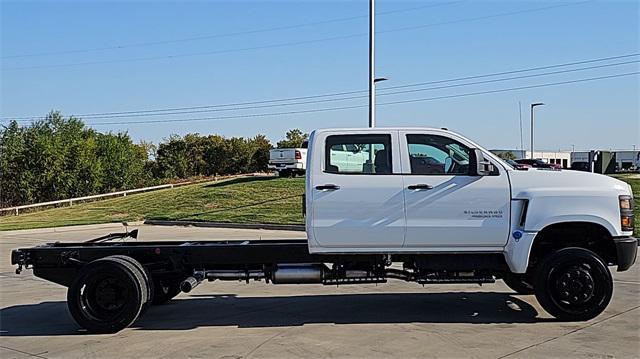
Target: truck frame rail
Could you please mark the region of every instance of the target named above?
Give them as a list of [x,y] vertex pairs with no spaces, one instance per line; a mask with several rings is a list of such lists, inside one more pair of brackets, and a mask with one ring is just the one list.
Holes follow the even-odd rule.
[[[62,243],[58,242],[12,250],[11,263],[17,266],[16,274],[25,269],[32,269],[35,276],[67,287],[67,305],[76,322],[89,331],[97,333],[112,333],[128,327],[143,314],[149,305],[166,303],[181,292],[188,293],[205,281],[261,281],[276,284],[301,284],[314,283],[327,285],[385,283],[390,278],[423,284],[494,283],[498,278],[510,283],[522,284],[511,288],[522,288],[523,293],[531,291],[531,279],[527,277],[517,278],[510,272],[502,252],[402,253],[313,254],[309,252],[307,239],[248,240],[137,241],[138,231],[113,233],[83,242]],[[611,285],[610,275],[605,264],[589,258],[592,266],[600,266],[607,285]],[[587,287],[594,279],[587,273],[581,279]],[[569,248],[577,254],[585,256],[584,250]],[[561,317],[564,313],[558,312],[556,316]]]

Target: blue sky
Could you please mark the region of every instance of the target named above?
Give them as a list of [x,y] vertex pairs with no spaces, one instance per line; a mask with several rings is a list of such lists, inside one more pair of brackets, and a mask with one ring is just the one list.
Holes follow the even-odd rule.
[[[41,116],[54,109],[68,115],[173,108],[247,102],[367,89],[367,0],[339,2],[319,1],[197,1],[191,2],[1,1],[1,117]],[[379,85],[381,95],[386,87],[434,81],[629,54],[640,53],[638,1],[539,2],[525,1],[382,1],[377,1],[377,75],[390,78]],[[378,126],[431,126],[451,128],[491,148],[520,148],[518,101],[523,102],[524,144],[528,146],[528,104],[539,100],[549,104],[536,110],[536,147],[542,149],[631,148],[633,144],[640,148],[640,76],[634,75],[601,80],[482,95],[378,106]],[[276,141],[288,128],[355,127],[367,126],[367,108],[272,116],[223,119],[218,117],[301,111],[323,108],[366,105],[365,98],[300,105],[162,116],[85,120],[91,123],[215,117],[205,121],[141,124],[96,125],[100,131],[128,131],[133,138],[158,141],[175,133],[216,133],[228,136],[251,136],[261,133]],[[423,91],[377,97],[379,103],[455,95],[639,72],[638,62],[615,66],[498,82]],[[480,79],[485,80],[640,60],[639,56],[616,60]],[[311,23],[317,24],[270,31],[253,31]],[[470,81],[442,83],[447,86]]]

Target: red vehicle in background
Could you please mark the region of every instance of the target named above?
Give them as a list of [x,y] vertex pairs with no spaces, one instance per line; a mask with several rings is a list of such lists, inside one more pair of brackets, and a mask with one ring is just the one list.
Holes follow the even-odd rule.
[[527,170],[530,168],[532,168],[532,166],[527,164],[521,164],[513,160],[509,159],[505,160],[507,163],[517,170]]
[[530,167],[537,168],[562,169],[562,166],[559,164],[553,164],[542,161],[544,160],[538,159],[520,159],[515,161],[517,163],[523,165],[529,165]]

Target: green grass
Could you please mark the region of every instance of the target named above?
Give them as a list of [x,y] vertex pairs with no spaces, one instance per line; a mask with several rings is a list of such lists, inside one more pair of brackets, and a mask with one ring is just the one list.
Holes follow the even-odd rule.
[[303,224],[301,208],[301,196],[304,191],[304,179],[249,177],[214,183],[204,183],[104,200],[88,203],[78,204],[68,207],[55,208],[12,216],[0,217],[0,230],[23,229],[142,220],[149,219],[207,221],[251,223]]

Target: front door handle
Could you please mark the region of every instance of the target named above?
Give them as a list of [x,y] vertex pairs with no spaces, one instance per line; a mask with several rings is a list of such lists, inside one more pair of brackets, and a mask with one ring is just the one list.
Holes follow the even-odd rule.
[[433,189],[433,186],[426,184],[417,184],[413,185],[409,185],[407,188],[410,190],[429,190]]
[[315,189],[324,191],[327,190],[339,190],[340,188],[340,186],[333,184],[327,184],[323,185],[320,185],[315,187]]

